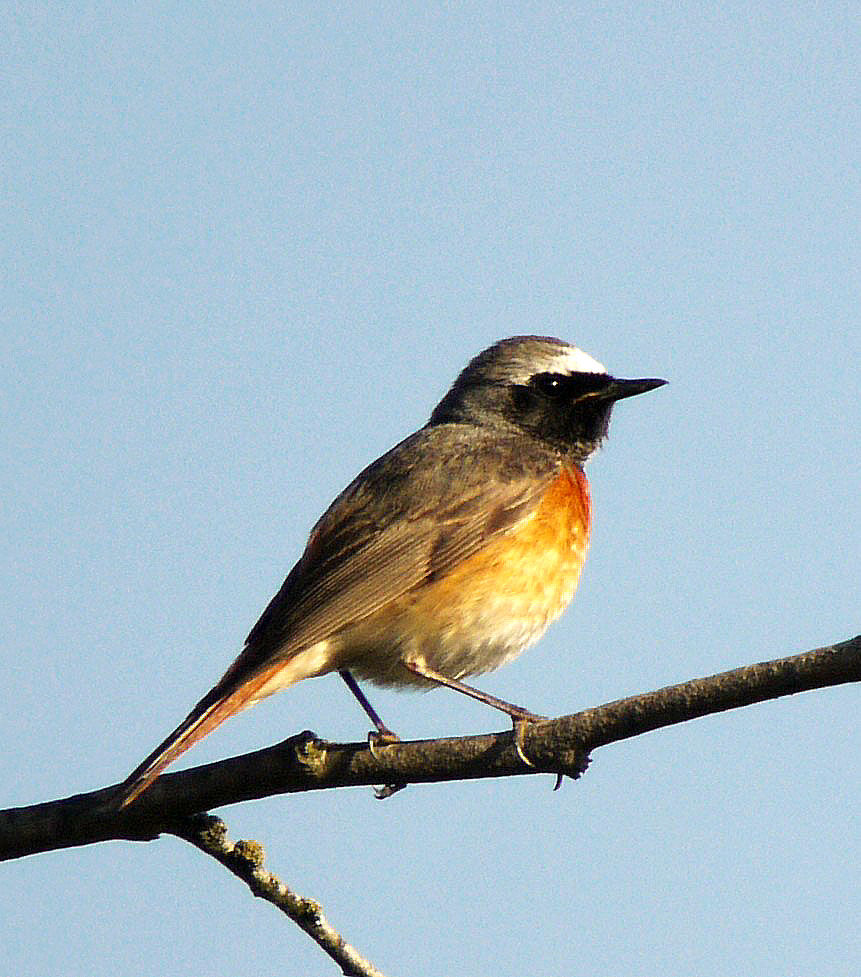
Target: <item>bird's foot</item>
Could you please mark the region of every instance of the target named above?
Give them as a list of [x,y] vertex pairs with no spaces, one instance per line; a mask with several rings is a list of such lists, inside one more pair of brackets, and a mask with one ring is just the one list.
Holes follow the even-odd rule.
[[[379,762],[383,762],[378,750],[402,741],[396,734],[384,726],[383,728],[368,732],[368,746],[373,758]],[[374,788],[374,793],[377,800],[385,800],[406,787],[407,783],[393,783]]]

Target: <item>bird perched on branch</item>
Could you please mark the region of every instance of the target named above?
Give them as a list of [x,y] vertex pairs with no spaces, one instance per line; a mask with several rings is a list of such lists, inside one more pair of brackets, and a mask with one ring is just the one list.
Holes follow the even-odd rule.
[[515,721],[536,721],[537,715],[466,685],[462,679],[497,668],[536,641],[568,604],[576,588],[589,543],[592,504],[583,465],[605,437],[614,403],[665,384],[662,379],[618,379],[580,349],[552,337],[522,336],[502,340],[477,355],[461,373],[424,426],[372,463],[337,497],[312,529],[305,551],[248,636],[243,652],[183,721],[126,779],[115,798],[119,807],[129,804],[174,760],[226,720],[273,693],[311,677],[338,672],[359,701],[383,739],[395,739],[369,703],[356,680],[392,687],[445,685],[506,712]]

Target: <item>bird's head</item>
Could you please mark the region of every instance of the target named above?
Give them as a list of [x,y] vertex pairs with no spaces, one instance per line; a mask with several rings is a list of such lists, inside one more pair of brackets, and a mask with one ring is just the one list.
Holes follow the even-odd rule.
[[559,339],[535,336],[519,336],[502,340],[477,355],[461,373],[430,418],[430,425],[445,423],[470,423],[508,430],[519,429],[580,463],[584,462],[606,436],[613,405],[619,400],[649,391],[666,383],[663,379],[621,379],[608,374],[603,365],[581,350]]

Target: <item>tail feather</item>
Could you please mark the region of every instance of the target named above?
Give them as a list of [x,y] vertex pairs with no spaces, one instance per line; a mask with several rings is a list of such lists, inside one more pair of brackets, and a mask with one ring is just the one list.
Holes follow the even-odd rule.
[[228,719],[290,682],[278,681],[280,673],[284,671],[284,663],[261,670],[237,687],[231,682],[229,688],[224,689],[224,679],[231,677],[229,671],[219,684],[199,702],[186,718],[126,779],[118,788],[114,803],[117,809],[122,809],[134,801],[163,771],[166,767]]

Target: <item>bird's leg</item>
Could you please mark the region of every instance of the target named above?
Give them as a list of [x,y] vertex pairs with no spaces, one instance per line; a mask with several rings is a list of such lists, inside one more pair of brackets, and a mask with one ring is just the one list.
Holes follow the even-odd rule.
[[[387,745],[392,743],[399,742],[399,737],[386,726],[370,703],[353,676],[347,669],[341,669],[339,674],[376,728],[376,732],[372,731],[368,734],[368,747],[375,760],[380,760],[375,748],[380,744]],[[406,786],[404,783],[387,784],[381,789],[374,789],[377,799],[385,799]]]
[[343,669],[338,673],[359,703],[375,727],[380,740],[387,742],[399,742],[399,737],[387,727],[369,701],[349,670]]
[[[375,760],[380,760],[375,748],[381,743],[385,745],[398,742],[400,738],[387,727],[369,701],[349,670],[341,669],[339,674],[376,728],[376,732],[372,731],[368,734],[368,747]],[[393,783],[374,789],[377,799],[384,800],[405,787],[406,783]]]
[[516,728],[518,721],[535,722],[547,719],[520,706],[507,702],[459,681],[448,677],[430,668],[422,662],[412,659],[402,659],[402,665],[412,673],[436,684],[441,685],[467,695],[492,707],[508,715]]
[[512,722],[515,749],[519,758],[529,767],[535,767],[523,751],[523,733],[527,723],[541,721],[547,718],[484,692],[466,684],[435,671],[422,662],[412,659],[402,659],[403,666],[413,673],[435,683],[462,693],[501,711],[509,716]]

